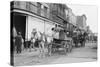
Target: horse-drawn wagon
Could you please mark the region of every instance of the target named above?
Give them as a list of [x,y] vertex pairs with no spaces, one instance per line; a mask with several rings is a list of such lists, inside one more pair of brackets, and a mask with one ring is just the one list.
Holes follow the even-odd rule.
[[67,35],[65,31],[64,30],[60,30],[59,35],[59,39],[53,38],[53,40],[51,44],[50,43],[48,50],[49,48],[49,52],[50,56],[54,51],[61,49],[59,48],[63,49],[63,50],[66,55],[67,52],[71,52],[72,48],[72,38],[67,37]]

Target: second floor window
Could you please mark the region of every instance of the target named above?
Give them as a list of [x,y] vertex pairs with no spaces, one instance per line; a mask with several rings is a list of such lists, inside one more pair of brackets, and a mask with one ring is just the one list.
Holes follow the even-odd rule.
[[44,13],[45,17],[47,17],[47,13],[48,9],[45,5],[44,8]]
[[41,3],[37,2],[37,14],[41,15]]

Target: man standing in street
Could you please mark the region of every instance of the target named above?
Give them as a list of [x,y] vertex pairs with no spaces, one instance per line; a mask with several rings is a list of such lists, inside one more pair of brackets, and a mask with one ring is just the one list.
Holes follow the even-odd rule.
[[79,35],[80,42],[82,47],[86,46],[85,45],[85,36],[83,31],[81,31]]
[[22,40],[21,32],[18,32],[18,35],[16,37],[16,41],[15,42],[16,46],[17,50],[16,48],[17,52],[17,53],[21,53]]
[[73,42],[75,45],[75,47],[78,47],[78,40],[79,42],[78,38],[78,34],[76,30],[73,32],[72,40],[73,38]]

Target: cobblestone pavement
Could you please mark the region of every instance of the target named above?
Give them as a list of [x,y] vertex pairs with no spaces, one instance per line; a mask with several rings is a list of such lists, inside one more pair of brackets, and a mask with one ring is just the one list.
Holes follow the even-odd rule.
[[15,66],[19,66],[30,65],[35,65],[50,64],[65,63],[70,63],[85,62],[96,61],[97,59],[97,51],[96,46],[97,48],[97,43],[86,43],[86,46],[85,47],[73,48],[71,53],[67,53],[66,56],[62,50],[56,52],[51,56],[47,56],[43,58],[40,58],[39,55],[39,51],[37,50],[38,51],[32,50],[31,52],[27,51],[24,51],[20,54],[14,54],[14,62]]

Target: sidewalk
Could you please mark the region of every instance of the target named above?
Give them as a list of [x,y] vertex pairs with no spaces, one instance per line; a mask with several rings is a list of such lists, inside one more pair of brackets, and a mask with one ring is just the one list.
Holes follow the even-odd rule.
[[29,49],[28,50],[24,50],[20,53],[19,54],[15,53],[14,52],[14,57],[21,56],[27,56],[34,55],[38,55],[39,54],[39,50],[35,49],[37,50],[33,49],[32,48],[30,52]]

